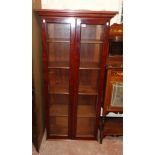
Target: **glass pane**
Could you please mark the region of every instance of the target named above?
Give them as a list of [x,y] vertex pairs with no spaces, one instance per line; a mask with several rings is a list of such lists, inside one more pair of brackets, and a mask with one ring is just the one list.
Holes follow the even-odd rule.
[[48,45],[49,50],[48,65],[50,67],[69,67],[69,64],[70,44],[69,42],[50,42]]
[[60,117],[56,116],[58,117],[50,117],[50,135],[54,135],[52,136],[56,135],[67,136],[68,134],[68,117]]
[[102,49],[103,44],[102,46],[102,44],[82,43],[81,42],[80,55],[80,67],[83,68],[99,68],[100,66],[101,57]]
[[104,29],[103,30],[104,26],[102,25],[93,25],[81,24],[81,40],[102,40],[103,39]]
[[48,32],[47,36],[48,50],[48,67],[51,68],[58,68],[69,67],[70,45],[70,24],[60,24],[48,23],[47,28],[47,32]]
[[101,61],[103,45],[104,25],[91,25],[81,24],[81,31],[80,52],[80,57],[79,78],[78,98],[77,113],[77,125],[76,136],[79,137],[94,137],[96,125],[95,123],[96,121],[96,109],[98,90],[100,65]]
[[79,73],[79,93],[84,94],[97,94],[98,92],[98,77],[99,71],[97,70],[80,70]]
[[102,25],[91,25],[81,24],[81,37],[80,54],[80,67],[83,68],[99,68],[100,66],[100,64],[103,42],[104,26]]
[[69,114],[68,116],[69,106],[69,78],[70,48],[70,24],[64,24],[48,23],[47,26],[47,34],[48,62],[48,78],[49,84],[48,82],[49,102],[49,110],[50,134],[55,136],[60,135],[68,135],[68,120]]
[[77,130],[76,135],[80,137],[85,137],[86,136],[90,137],[94,137],[95,130],[95,126],[96,118],[90,118],[92,117],[88,118],[90,117],[86,118],[79,118],[78,116],[77,121]]
[[50,121],[50,134],[53,135],[67,135],[68,133],[68,115],[69,103],[68,105],[69,101],[69,95],[59,94],[53,94],[51,95],[50,93],[49,98],[49,111],[50,119],[49,117]]
[[79,105],[96,105],[97,96],[95,95],[79,95],[78,97],[78,101]]
[[68,107],[69,109],[68,105],[69,106],[68,104],[69,100],[69,96],[64,94],[50,94],[49,97],[49,104],[50,112],[50,116],[68,116]]
[[111,106],[118,107],[123,107],[123,84],[121,83],[114,83],[112,86],[112,95],[111,102]]
[[50,69],[49,72],[49,93],[59,94],[60,93],[69,93],[69,70],[65,69]]
[[91,95],[79,95],[78,100],[77,116],[80,117],[96,117],[96,108],[97,96],[95,95],[89,96]]
[[70,37],[70,24],[58,24],[54,23],[56,24],[52,23],[48,23],[47,27],[48,31],[48,35],[47,33],[48,38],[59,39],[59,38],[64,39],[69,39]]

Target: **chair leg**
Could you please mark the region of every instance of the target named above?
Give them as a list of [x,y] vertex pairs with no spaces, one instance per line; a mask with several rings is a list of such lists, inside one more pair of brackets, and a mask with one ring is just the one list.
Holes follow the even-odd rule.
[[102,139],[103,139],[101,130],[100,133],[100,144],[102,144]]
[[104,117],[100,117],[100,124],[99,129],[100,127],[99,131],[100,129],[100,144],[102,144],[102,142],[104,135],[103,136],[104,132],[103,134],[104,128]]

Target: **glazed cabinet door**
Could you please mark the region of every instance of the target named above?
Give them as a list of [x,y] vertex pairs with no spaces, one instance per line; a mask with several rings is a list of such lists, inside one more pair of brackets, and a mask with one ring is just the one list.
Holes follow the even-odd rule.
[[87,139],[95,139],[97,138],[97,134],[98,122],[100,110],[101,100],[101,96],[104,74],[105,59],[107,51],[106,43],[107,45],[106,39],[108,31],[108,24],[109,24],[106,19],[82,19],[78,18],[77,21],[76,34],[77,48],[76,55],[77,59],[76,64],[77,62],[76,69],[76,76],[75,84],[76,82],[75,89],[75,112],[76,116],[74,118],[74,125],[75,131],[74,135],[76,139],[82,139],[80,138]]
[[71,115],[72,115],[71,111],[72,107],[71,103],[73,102],[73,79],[72,75],[73,65],[72,59],[73,55],[75,32],[75,18],[44,18],[42,23],[43,33],[42,31],[43,39],[43,50],[44,72],[45,87],[46,91],[45,93],[46,101],[46,114],[47,134],[48,138],[70,138],[72,133],[71,128]]

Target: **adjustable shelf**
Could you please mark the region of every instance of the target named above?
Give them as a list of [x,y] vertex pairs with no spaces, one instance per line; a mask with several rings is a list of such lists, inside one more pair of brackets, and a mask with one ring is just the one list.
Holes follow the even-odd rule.
[[62,86],[54,86],[50,88],[49,87],[48,93],[51,94],[69,94],[69,88],[68,90],[67,86],[60,85]]
[[69,69],[69,63],[67,62],[63,62],[59,61],[61,62],[48,62],[48,68],[50,69],[54,68],[52,69]]
[[83,43],[92,44],[103,44],[103,41],[101,40],[80,40],[82,41],[79,43],[85,44]]
[[66,43],[70,42],[70,40],[65,38],[51,38],[47,39],[47,42],[50,43]]

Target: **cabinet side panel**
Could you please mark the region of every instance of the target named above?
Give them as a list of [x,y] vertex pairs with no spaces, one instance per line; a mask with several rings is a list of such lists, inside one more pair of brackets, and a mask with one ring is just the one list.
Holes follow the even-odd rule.
[[34,133],[35,135],[34,140],[35,138],[36,143],[34,144],[38,152],[43,137],[45,126],[44,110],[43,91],[43,80],[42,75],[43,77],[42,68],[42,53],[41,34],[41,24],[39,18],[35,13],[33,10],[34,9],[42,8],[41,7],[41,2],[40,0],[36,1],[33,0],[32,10],[32,71],[34,95],[33,111],[34,113],[32,117],[33,117],[33,120],[35,120],[35,129],[33,129],[32,137]]

